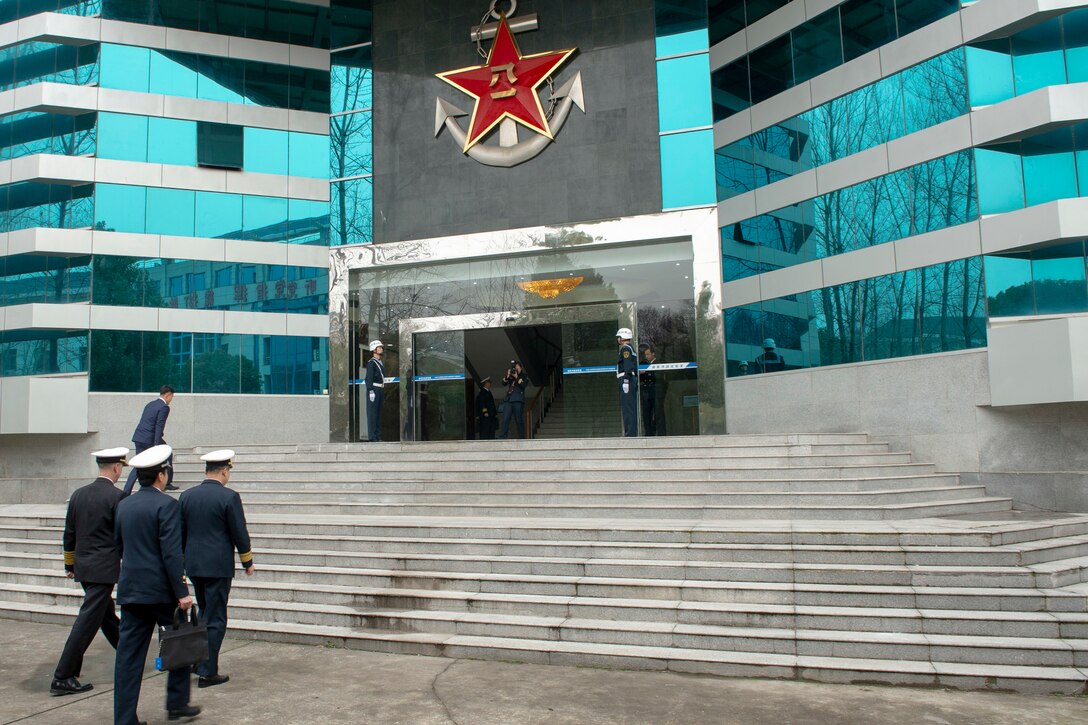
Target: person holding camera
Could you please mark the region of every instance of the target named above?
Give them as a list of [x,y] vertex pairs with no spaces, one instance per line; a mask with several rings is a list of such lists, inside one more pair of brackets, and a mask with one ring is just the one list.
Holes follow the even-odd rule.
[[525,392],[528,382],[521,363],[517,361],[511,361],[510,366],[503,378],[503,383],[507,385],[507,392],[504,404],[503,418],[499,438],[508,439],[511,419],[515,420],[518,431],[518,438],[525,439],[524,408]]

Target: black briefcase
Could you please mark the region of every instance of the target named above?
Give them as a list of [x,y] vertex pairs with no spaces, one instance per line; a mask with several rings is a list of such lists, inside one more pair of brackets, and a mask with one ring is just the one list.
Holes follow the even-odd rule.
[[156,662],[156,668],[160,671],[167,671],[188,668],[208,660],[209,656],[207,625],[199,621],[196,604],[190,608],[188,620],[180,608],[175,610],[172,627],[159,627],[159,652]]

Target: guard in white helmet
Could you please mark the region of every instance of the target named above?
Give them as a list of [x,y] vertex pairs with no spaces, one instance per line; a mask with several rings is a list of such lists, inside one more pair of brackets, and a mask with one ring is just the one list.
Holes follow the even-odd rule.
[[369,343],[369,348],[373,356],[368,362],[365,379],[365,387],[368,435],[368,442],[380,442],[382,405],[384,400],[384,366],[382,360],[384,346],[380,340],[374,340]]
[[619,355],[617,365],[617,378],[620,388],[620,403],[623,426],[623,435],[629,437],[638,437],[638,359],[634,349],[631,344],[633,333],[629,328],[620,328],[616,334],[619,347]]
[[755,358],[756,373],[765,373],[776,372],[785,370],[785,362],[781,355],[777,353],[775,341],[771,338],[766,338],[762,345],[764,352]]

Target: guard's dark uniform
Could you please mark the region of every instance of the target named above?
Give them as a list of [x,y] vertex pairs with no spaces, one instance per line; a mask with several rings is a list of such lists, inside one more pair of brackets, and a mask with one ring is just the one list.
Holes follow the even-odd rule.
[[[115,669],[114,713],[116,725],[133,725],[138,722],[136,711],[147,652],[156,625],[171,624],[179,600],[189,595],[183,576],[181,507],[177,500],[150,486],[145,486],[118,504],[115,531],[115,540],[122,559],[116,597],[122,611]],[[167,680],[167,710],[180,710],[188,705],[190,694],[190,672],[187,668],[170,671]]]
[[180,498],[182,512],[185,565],[186,572],[193,583],[201,614],[208,626],[209,640],[209,660],[197,666],[200,677],[210,677],[218,674],[218,657],[227,624],[227,605],[233,577],[235,573],[234,554],[235,549],[244,568],[253,567],[253,557],[241,500],[238,493],[213,479],[205,479],[201,485],[185,490]]
[[650,370],[644,370],[638,374],[643,424],[643,435],[648,436],[658,436],[657,397],[657,372]]
[[494,396],[489,389],[483,388],[478,393],[475,400],[475,411],[476,417],[479,422],[478,426],[479,438],[483,440],[494,440],[498,423]]
[[621,414],[623,425],[623,435],[629,437],[638,437],[637,425],[638,413],[638,371],[637,358],[633,347],[626,343],[620,347],[617,365],[617,380],[619,387]]
[[368,435],[368,441],[375,442],[380,441],[381,427],[381,414],[384,397],[384,367],[381,361],[373,357],[368,361],[365,379],[365,387]]
[[70,499],[66,517],[63,538],[65,570],[74,573],[74,579],[82,585],[85,596],[55,671],[54,678],[61,680],[80,675],[84,655],[97,631],[101,630],[109,643],[116,649],[119,635],[119,620],[116,614],[112,594],[120,569],[120,557],[114,538],[114,524],[117,505],[125,496],[108,477],[98,477],[95,481],[76,490]]

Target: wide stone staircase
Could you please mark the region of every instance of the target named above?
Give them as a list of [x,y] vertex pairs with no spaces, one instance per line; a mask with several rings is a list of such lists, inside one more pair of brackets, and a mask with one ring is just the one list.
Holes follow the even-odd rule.
[[[232,593],[229,636],[324,644],[392,652],[712,674],[1084,694],[1088,677],[1088,515],[1015,512],[1009,499],[996,498],[860,434],[346,445],[239,446],[231,481],[245,503],[258,570],[254,577],[238,576]],[[64,506],[0,506],[0,617],[65,622],[77,609],[82,590],[63,576],[60,543]],[[202,480],[198,449],[177,452],[177,482],[184,488]]]

